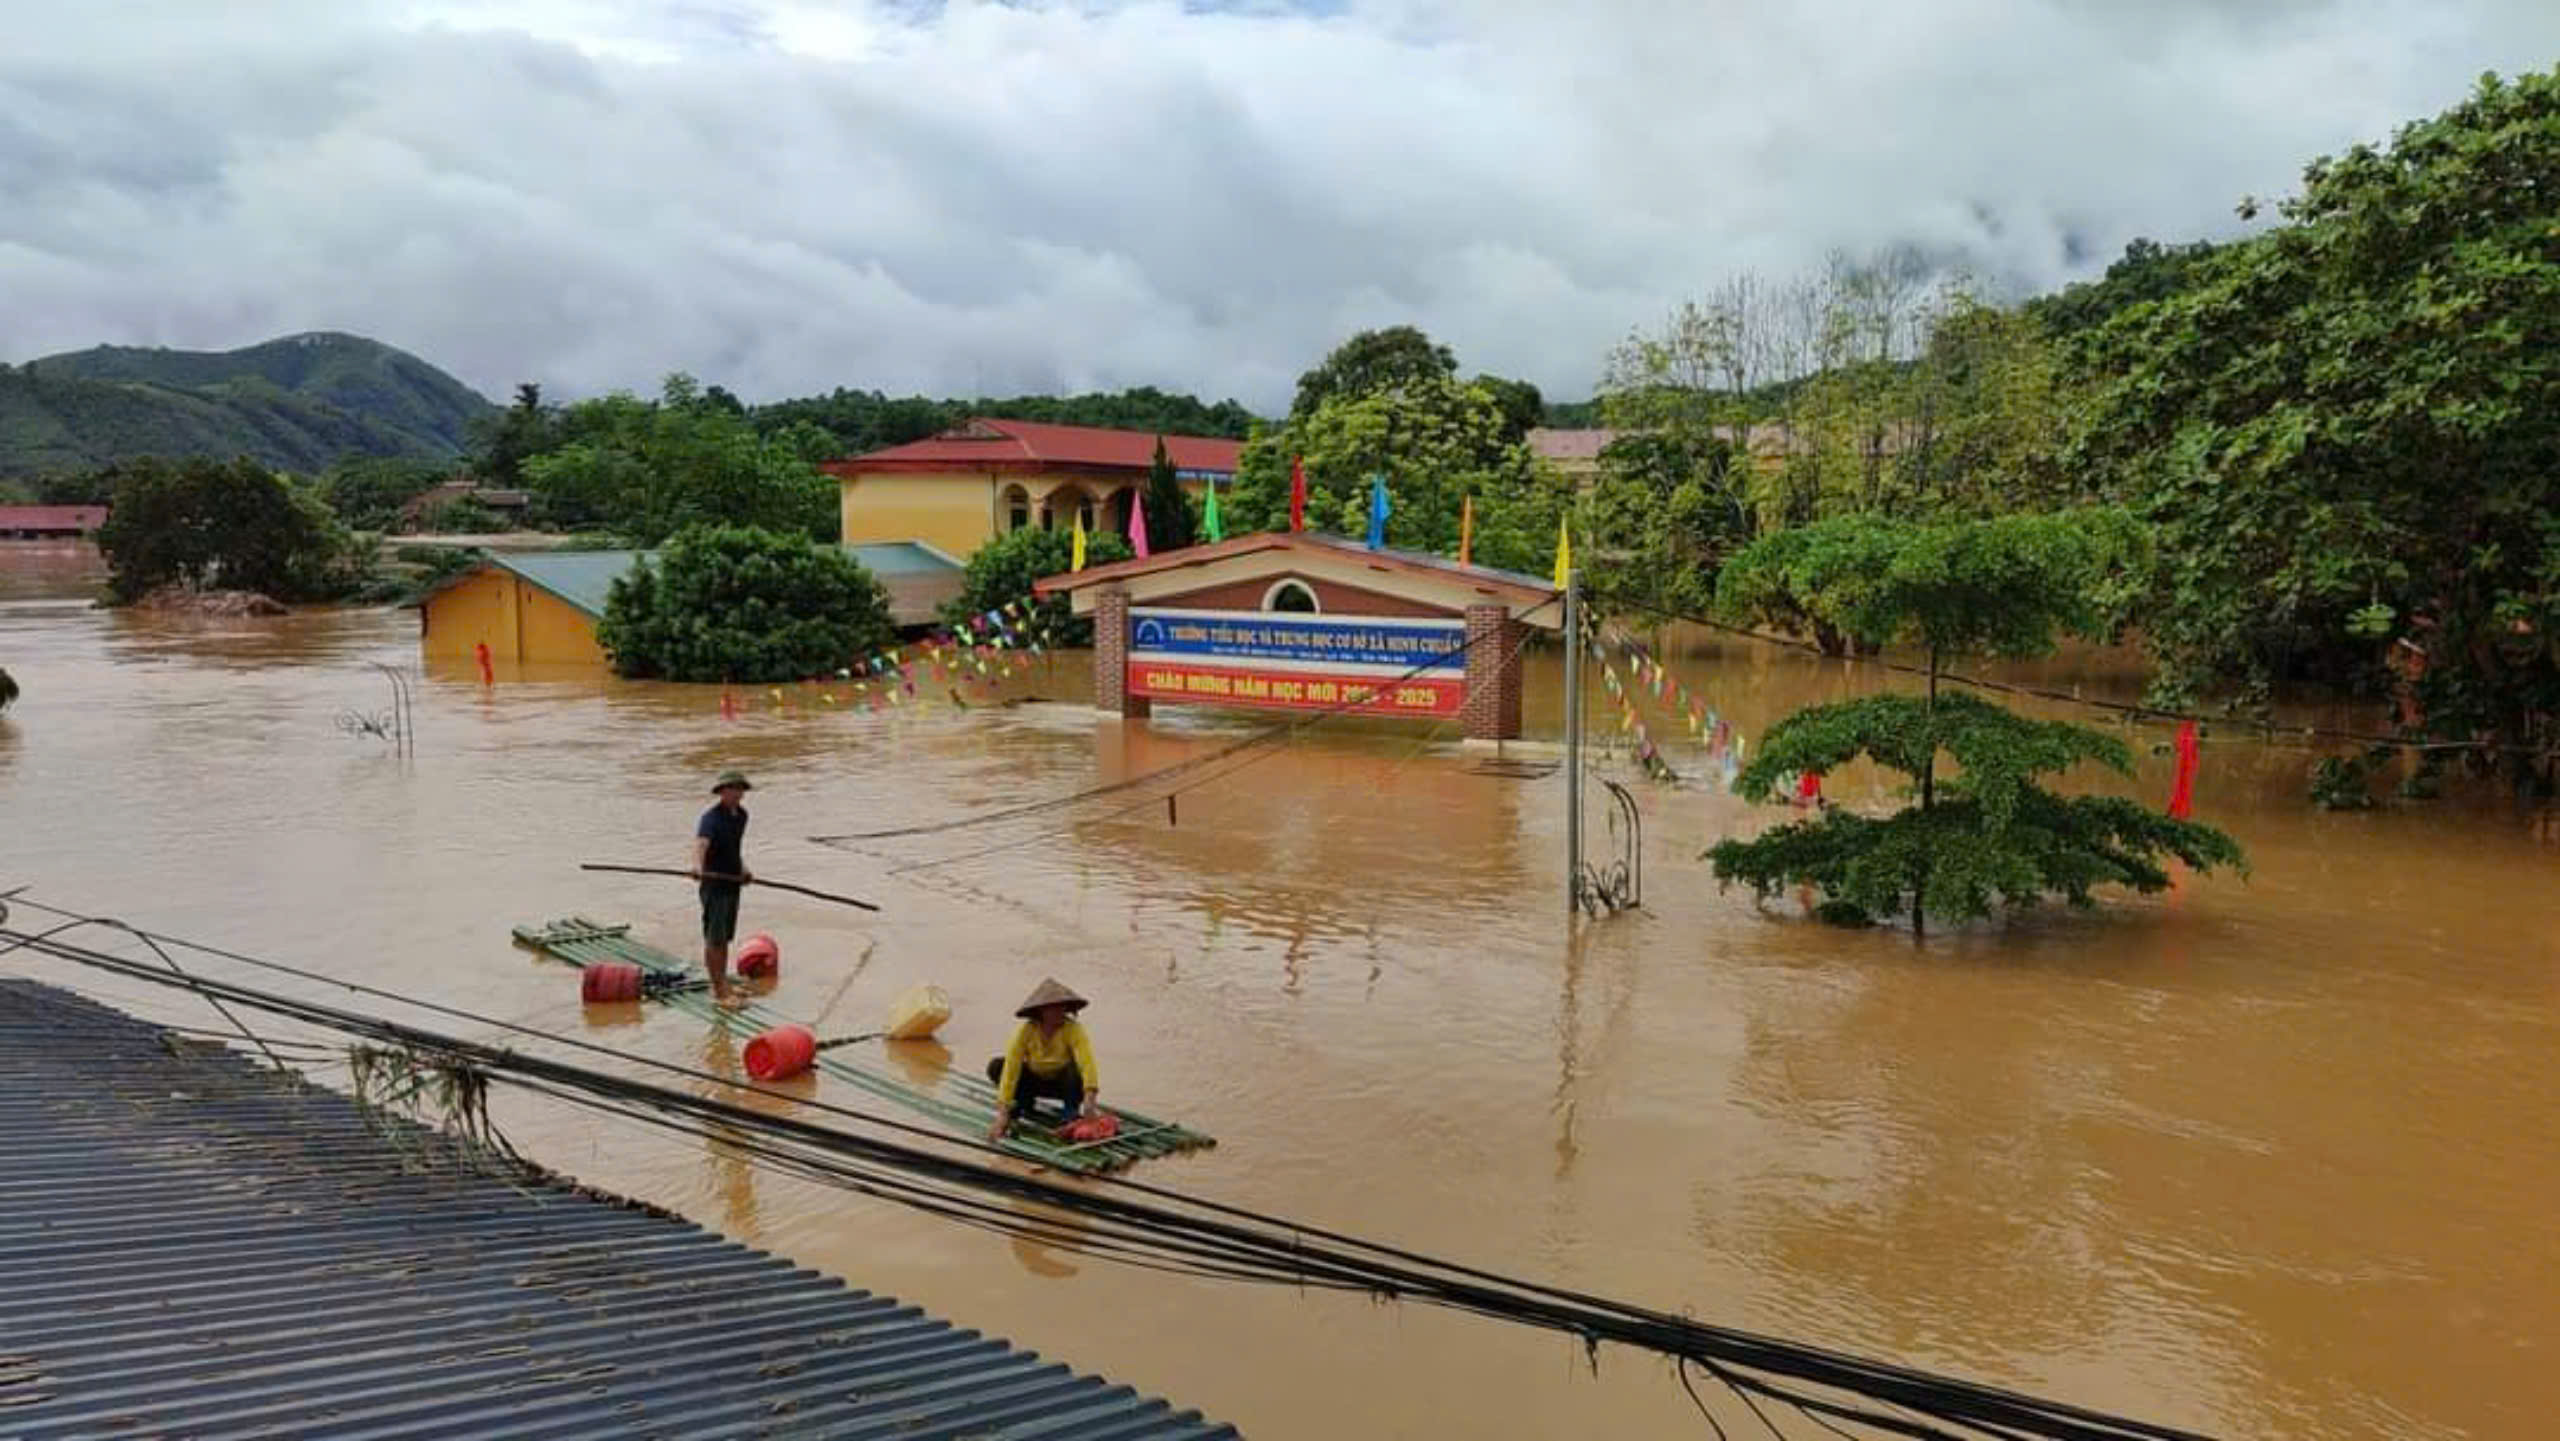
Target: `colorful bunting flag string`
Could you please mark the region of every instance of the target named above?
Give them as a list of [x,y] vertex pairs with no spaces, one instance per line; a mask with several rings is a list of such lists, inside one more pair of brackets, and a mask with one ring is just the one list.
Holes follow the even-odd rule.
[[1679,719],[1698,738],[1722,787],[1730,791],[1746,760],[1747,740],[1731,722],[1693,693],[1665,665],[1634,640],[1620,639],[1614,647],[1626,660],[1633,684],[1621,683],[1608,659],[1608,646],[1594,647],[1602,655],[1604,684],[1619,704],[1621,725],[1642,765],[1658,779],[1677,779],[1677,774],[1660,757],[1659,750],[1634,703],[1639,690]]

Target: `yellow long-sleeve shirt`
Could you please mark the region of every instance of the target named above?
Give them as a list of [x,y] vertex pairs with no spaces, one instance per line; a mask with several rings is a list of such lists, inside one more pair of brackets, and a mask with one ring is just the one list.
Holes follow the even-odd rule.
[[997,1108],[1000,1113],[1011,1106],[1021,1073],[1026,1066],[1040,1076],[1055,1076],[1073,1062],[1088,1094],[1098,1091],[1098,1072],[1086,1032],[1079,1022],[1070,1016],[1053,1035],[1044,1035],[1036,1022],[1025,1020],[1019,1025],[1006,1052],[997,1095]]

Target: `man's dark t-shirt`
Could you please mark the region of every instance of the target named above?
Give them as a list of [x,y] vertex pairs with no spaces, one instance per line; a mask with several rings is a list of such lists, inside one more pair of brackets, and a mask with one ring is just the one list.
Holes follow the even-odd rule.
[[743,807],[733,811],[723,805],[715,804],[702,815],[697,827],[697,836],[708,841],[702,868],[709,875],[737,876],[743,873],[742,844],[750,817]]

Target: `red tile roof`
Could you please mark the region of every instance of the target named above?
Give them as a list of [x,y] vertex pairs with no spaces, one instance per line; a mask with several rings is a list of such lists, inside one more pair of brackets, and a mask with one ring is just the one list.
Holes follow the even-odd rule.
[[0,531],[30,530],[92,533],[104,524],[109,509],[102,505],[16,505],[0,507]]
[[[1450,586],[1456,592],[1502,593],[1523,600],[1546,600],[1560,593],[1544,578],[1479,565],[1462,565],[1446,557],[1394,549],[1371,549],[1357,540],[1314,532],[1260,532],[1035,580],[1034,593],[1044,596],[1068,594],[1083,588],[1171,570],[1194,568],[1235,557],[1271,552],[1283,566],[1290,551],[1316,551],[1355,561],[1374,569],[1399,571]],[[1462,594],[1451,605],[1461,609],[1467,602]]]
[[[980,418],[926,439],[828,463],[821,468],[838,475],[885,471],[950,470],[963,471],[1032,471],[1064,468],[1144,471],[1151,465],[1157,434],[1150,432]],[[1169,458],[1177,470],[1234,474],[1242,443],[1225,439],[1166,434],[1164,440]]]

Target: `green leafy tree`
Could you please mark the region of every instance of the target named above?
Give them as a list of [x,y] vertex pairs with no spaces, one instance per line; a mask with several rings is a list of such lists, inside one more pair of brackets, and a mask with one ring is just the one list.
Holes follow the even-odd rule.
[[1328,401],[1363,397],[1402,387],[1419,387],[1455,379],[1457,365],[1453,352],[1411,325],[1359,332],[1332,351],[1321,364],[1300,376],[1289,418],[1293,423],[1311,416]]
[[19,685],[5,668],[0,668],[0,711],[5,711],[17,700],[21,692]]
[[2058,293],[2029,302],[2025,310],[2058,337],[2074,337],[2095,329],[2135,306],[2165,300],[2185,290],[2217,247],[2210,241],[2165,245],[2147,238],[2136,238],[2099,279],[2072,284]]
[[1142,493],[1151,552],[1171,551],[1189,547],[1198,539],[1198,515],[1180,485],[1176,470],[1170,461],[1163,436],[1157,437],[1149,472]]
[[1521,442],[1507,438],[1506,423],[1493,397],[1479,387],[1442,376],[1365,394],[1333,397],[1302,418],[1259,432],[1242,450],[1236,484],[1221,496],[1222,518],[1231,534],[1287,526],[1292,456],[1303,456],[1309,484],[1308,525],[1356,537],[1366,533],[1372,474],[1386,476],[1391,502],[1387,543],[1398,548],[1455,554],[1466,497],[1473,495],[1477,522],[1472,556],[1478,563],[1544,574],[1551,563],[1559,515],[1569,499],[1566,485],[1539,465]]
[[1728,444],[1710,433],[1686,428],[1632,432],[1611,442],[1601,453],[1599,473],[1576,502],[1577,564],[1593,588],[1609,596],[1676,613],[1698,614],[1713,606],[1715,576],[1725,554],[1749,541],[1755,522],[1744,479]]
[[677,532],[650,562],[640,563],[613,583],[597,638],[621,675],[691,682],[773,683],[829,674],[888,644],[894,635],[886,591],[870,573],[843,550],[799,535],[728,526],[696,526]]
[[119,466],[108,518],[96,540],[110,567],[110,589],[119,600],[131,601],[165,585],[246,590],[289,601],[332,599],[352,593],[367,580],[372,545],[348,533],[318,496],[245,458],[231,462],[142,460]]
[[[959,596],[944,607],[944,618],[952,624],[1016,602],[1033,600],[1035,581],[1069,572],[1073,560],[1070,531],[1023,527],[996,538],[974,552],[967,563]],[[1054,638],[1054,645],[1077,646],[1091,645],[1091,621],[1073,618],[1068,600],[1052,597],[1038,601],[1036,629]],[[1133,558],[1127,540],[1116,533],[1088,534],[1087,565],[1097,566]]]
[[1515,441],[1524,439],[1530,430],[1542,424],[1547,407],[1541,392],[1531,382],[1486,374],[1475,377],[1471,383],[1491,397],[1503,418],[1507,437]]
[[1749,884],[1764,898],[1798,884],[1819,888],[1827,915],[1844,918],[1908,914],[1918,935],[1930,917],[1973,918],[2055,894],[2087,906],[2095,886],[2165,887],[2164,853],[2199,871],[2245,864],[2236,842],[2212,827],[2168,818],[2122,797],[2053,795],[2038,780],[2090,761],[2129,775],[2132,758],[2121,740],[2080,726],[2022,718],[1969,693],[1941,694],[1942,662],[1961,655],[2034,656],[2050,652],[2059,633],[2102,634],[2108,579],[2141,560],[2141,532],[2121,511],[2088,510],[1921,524],[1853,515],[1766,537],[1734,558],[1719,581],[1720,600],[1734,615],[1765,615],[1775,595],[1872,644],[1909,643],[1927,656],[1925,693],[1877,695],[1801,709],[1774,725],[1736,784],[1746,798],[1767,801],[1784,775],[1828,772],[1860,758],[1913,778],[1914,803],[1880,820],[1835,809],[1708,852],[1719,880]]
[[473,460],[473,472],[482,483],[500,488],[519,488],[525,484],[524,463],[552,447],[558,409],[543,402],[540,385],[528,382],[518,386],[511,406],[480,421],[475,427],[480,443]]
[[761,434],[744,414],[705,401],[692,378],[670,375],[655,403],[620,394],[571,406],[557,420],[563,444],[524,463],[525,483],[551,502],[546,513],[556,521],[592,520],[621,533],[638,545],[651,546],[687,527],[708,524],[749,526],[832,541],[839,529],[836,487],[819,472],[810,456],[813,428]]
[[389,532],[401,527],[404,509],[420,495],[450,477],[450,466],[412,459],[377,457],[348,457],[331,466],[318,478],[318,491],[344,523],[357,530]]
[[2202,256],[2176,293],[2123,311],[2090,338],[2087,355],[2101,388],[2074,455],[2156,531],[2161,561],[2140,606],[2143,632],[2163,663],[2163,699],[2221,681],[2258,693],[2287,676],[2386,684],[2380,657],[2400,641],[2425,655],[2424,728],[2441,738],[2503,742],[2519,783],[2549,787],[2560,746],[2560,373],[2560,233],[2552,196],[2560,187],[2560,71],[2483,81],[2467,101],[2376,146],[2313,162],[2277,227]]

